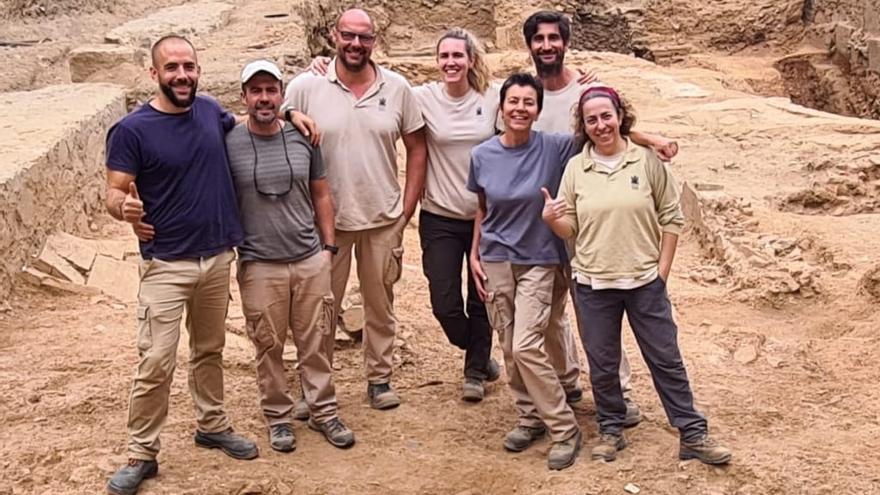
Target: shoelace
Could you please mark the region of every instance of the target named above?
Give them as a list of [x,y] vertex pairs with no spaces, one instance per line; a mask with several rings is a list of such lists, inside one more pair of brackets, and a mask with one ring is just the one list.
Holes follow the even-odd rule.
[[340,420],[334,418],[326,423],[327,429],[331,434],[338,433],[344,433],[346,429],[344,425],[342,424]]
[[284,424],[281,424],[272,426],[273,433],[276,435],[280,435],[284,436],[289,435],[293,433],[293,431],[290,425]]

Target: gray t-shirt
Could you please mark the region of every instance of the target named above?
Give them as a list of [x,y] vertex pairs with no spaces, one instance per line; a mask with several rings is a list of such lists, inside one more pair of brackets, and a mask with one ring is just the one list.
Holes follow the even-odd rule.
[[550,229],[542,219],[544,200],[540,188],[545,187],[555,196],[559,187],[565,166],[569,159],[579,151],[571,134],[549,134],[533,131],[528,142],[522,146],[509,148],[502,145],[498,135],[473,148],[467,188],[471,191],[485,194],[487,211],[481,227],[480,257],[485,261],[506,261],[517,264],[532,265],[561,264],[568,262],[564,244]]
[[250,133],[244,122],[226,134],[226,145],[244,233],[244,238],[238,249],[241,261],[276,261],[291,262],[301,260],[318,253],[321,249],[310,192],[309,181],[325,177],[325,169],[319,149],[315,148],[290,124],[285,123],[282,133],[271,136],[262,136]]

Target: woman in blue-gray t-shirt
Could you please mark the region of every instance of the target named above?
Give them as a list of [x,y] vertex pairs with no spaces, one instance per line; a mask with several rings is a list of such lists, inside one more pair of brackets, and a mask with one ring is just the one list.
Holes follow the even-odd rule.
[[467,187],[479,197],[470,262],[478,290],[486,303],[491,325],[499,334],[509,376],[509,384],[518,412],[518,424],[505,436],[504,447],[508,450],[518,452],[526,449],[548,430],[553,444],[548,456],[548,466],[552,469],[562,469],[573,464],[580,449],[581,437],[572,409],[567,405],[564,391],[544,347],[545,332],[560,330],[548,325],[553,306],[561,307],[565,302],[566,286],[554,283],[567,260],[564,244],[541,219],[544,202],[541,187],[555,194],[559,186],[565,164],[581,147],[570,134],[546,134],[531,130],[543,104],[543,86],[531,74],[519,73],[507,78],[500,90],[501,113],[506,131],[473,148]]

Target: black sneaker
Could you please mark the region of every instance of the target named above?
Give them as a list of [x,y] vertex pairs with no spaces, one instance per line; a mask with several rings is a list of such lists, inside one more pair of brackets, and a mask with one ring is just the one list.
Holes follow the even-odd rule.
[[501,372],[499,363],[493,358],[490,359],[486,368],[486,377],[485,381],[490,382],[497,381],[500,377]]
[[368,384],[368,395],[371,407],[380,410],[385,410],[395,408],[400,405],[400,399],[389,383],[385,383],[381,384]]
[[583,392],[581,388],[576,388],[565,392],[566,397],[566,401],[569,405],[579,403],[583,398]]
[[225,431],[217,433],[205,433],[197,430],[194,439],[196,445],[203,448],[218,448],[231,457],[243,460],[249,460],[258,457],[259,453],[256,444],[250,440],[242,436],[237,434],[230,428]]
[[283,422],[282,424],[270,425],[268,429],[270,446],[273,450],[286,453],[294,451],[296,447],[296,439],[292,425]]
[[637,426],[643,419],[643,416],[637,403],[628,397],[624,397],[626,408],[626,414],[623,425],[624,428],[629,428]]
[[355,438],[353,432],[337,417],[320,424],[316,424],[313,419],[308,419],[308,425],[310,429],[322,433],[327,441],[335,447],[344,449],[352,447],[355,443]]
[[110,479],[106,487],[107,493],[113,495],[132,495],[136,494],[142,482],[147,479],[155,477],[158,473],[158,464],[155,460],[149,461],[133,459],[129,459],[127,464],[118,470]]
[[474,378],[465,378],[462,389],[462,400],[469,402],[479,402],[483,400],[485,391],[482,381]]

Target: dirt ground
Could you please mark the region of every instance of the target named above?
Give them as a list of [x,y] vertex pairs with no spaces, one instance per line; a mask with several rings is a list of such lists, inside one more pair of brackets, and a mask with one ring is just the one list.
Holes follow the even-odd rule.
[[[194,414],[186,383],[186,333],[182,338],[167,424],[163,431],[159,478],[143,484],[143,494],[514,494],[574,495],[626,493],[623,487],[634,483],[645,494],[880,494],[880,334],[878,259],[880,248],[880,158],[880,122],[836,116],[794,106],[781,96],[783,88],[773,64],[783,53],[758,48],[734,55],[702,51],[669,68],[611,53],[583,52],[571,55],[572,64],[593,67],[634,101],[641,128],[680,140],[682,151],[671,167],[679,180],[698,190],[704,209],[682,238],[669,286],[680,329],[680,341],[699,409],[708,416],[713,435],[734,451],[733,463],[723,468],[677,461],[677,433],[668,424],[643,361],[635,357],[633,389],[647,420],[627,433],[631,445],[612,463],[591,462],[587,454],[563,473],[546,470],[547,440],[520,454],[505,453],[500,443],[515,421],[515,412],[503,378],[489,387],[486,399],[476,406],[459,400],[463,353],[449,345],[431,314],[415,225],[406,230],[404,276],[396,288],[399,334],[394,381],[404,401],[400,408],[380,413],[367,407],[361,351],[356,344],[340,344],[335,356],[336,382],[341,416],[356,433],[357,446],[339,451],[298,422],[296,453],[280,455],[269,448],[257,398],[251,343],[229,331],[225,355],[226,407],[238,431],[258,441],[262,457],[245,463],[193,446]],[[108,477],[125,459],[125,427],[130,380],[136,363],[134,306],[104,295],[68,295],[18,285],[8,303],[0,304],[0,495],[101,493]],[[118,2],[114,9],[0,20],[4,36],[14,39],[53,39],[35,46],[0,49],[0,62],[14,69],[0,73],[0,91],[19,90],[65,80],[64,54],[79,44],[99,41],[103,32],[151,9],[180,1]],[[293,71],[300,60],[282,58],[305,42],[286,38],[300,20],[290,6],[277,0],[240,0],[228,26],[200,40],[204,88],[234,108],[237,71],[245,59],[272,55]],[[429,76],[431,57],[402,56],[385,59],[417,82]],[[587,451],[597,436],[590,393],[576,409]],[[504,51],[490,55],[496,76],[528,63],[522,52]],[[100,216],[94,237],[120,238],[131,234],[105,216]],[[630,334],[624,339],[632,357],[639,355]],[[287,19],[265,19],[264,14],[290,12]]]

